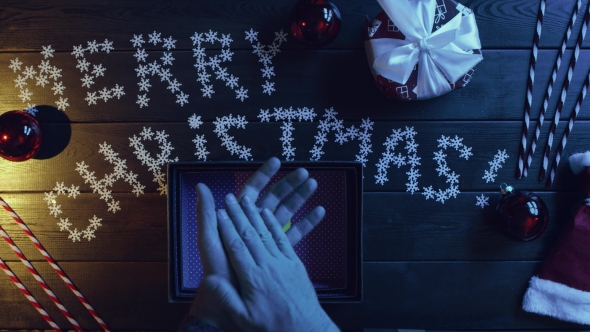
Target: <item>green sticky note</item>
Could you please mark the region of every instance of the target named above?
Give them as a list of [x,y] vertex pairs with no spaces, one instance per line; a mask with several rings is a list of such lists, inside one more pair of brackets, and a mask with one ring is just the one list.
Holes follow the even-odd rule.
[[283,231],[286,232],[291,228],[291,221],[289,220],[283,227]]

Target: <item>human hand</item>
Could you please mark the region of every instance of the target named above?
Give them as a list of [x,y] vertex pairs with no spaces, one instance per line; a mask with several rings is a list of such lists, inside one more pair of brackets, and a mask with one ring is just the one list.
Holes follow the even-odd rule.
[[[248,179],[238,195],[239,199],[247,195],[251,201],[256,201],[256,205],[260,208],[267,208],[275,213],[275,217],[283,227],[301,207],[317,188],[317,182],[309,177],[307,170],[300,168],[292,172],[275,184],[257,201],[258,195],[280,168],[280,161],[273,157],[266,162]],[[215,214],[215,202],[209,189],[203,185],[197,185],[198,200],[197,204],[198,234],[197,243],[201,253],[201,260],[205,276],[212,274],[217,274],[227,278],[235,285],[235,278],[232,274],[220,240],[217,231],[217,222]],[[290,243],[293,247],[323,219],[325,212],[324,207],[316,206],[305,217],[290,228],[286,233]],[[292,193],[294,194],[287,198]]]
[[208,276],[204,282],[212,297],[210,302],[222,305],[218,310],[229,314],[234,324],[247,331],[339,331],[336,326],[322,309],[312,284],[301,261],[295,253],[289,240],[275,216],[266,208],[260,213],[248,196],[244,196],[240,207],[233,193],[226,196],[226,210],[217,211],[218,230],[239,284],[239,291],[225,278],[215,275]]
[[[229,280],[234,287],[238,287],[236,277],[224,252],[223,246],[218,233],[214,199],[207,185],[199,184],[197,188],[198,200],[197,204],[198,234],[197,240],[204,274],[204,279],[200,286],[192,306],[190,314],[227,330],[235,330],[230,326],[223,326],[225,313],[216,311],[217,305],[202,305],[208,301],[210,296],[205,279],[211,275],[216,275]],[[260,207],[275,210],[275,215],[282,225],[286,224],[317,188],[317,182],[309,178],[308,172],[304,169],[300,168],[291,173],[271,187],[256,203]],[[276,158],[271,158],[248,180],[240,192],[239,197],[247,196],[251,201],[256,200],[260,192],[267,184],[280,167],[280,161]],[[301,220],[288,230],[286,234],[292,246],[296,244],[318,224],[326,213],[322,206],[317,206]],[[294,193],[289,198],[285,199],[292,191]]]
[[[317,183],[314,179],[310,178],[307,170],[303,168],[299,168],[292,172],[275,184],[271,186],[265,194],[258,199],[259,194],[280,168],[281,164],[280,160],[276,157],[272,157],[263,164],[256,172],[253,176],[249,178],[237,196],[237,200],[241,200],[244,196],[248,196],[251,201],[256,201],[256,206],[261,209],[266,208],[274,212],[274,214],[281,226],[284,226],[303,205],[308,198],[314,193],[317,188]],[[290,228],[287,232],[287,236],[292,246],[294,246],[322,220],[325,214],[324,208],[318,205],[308,213],[305,217]]]

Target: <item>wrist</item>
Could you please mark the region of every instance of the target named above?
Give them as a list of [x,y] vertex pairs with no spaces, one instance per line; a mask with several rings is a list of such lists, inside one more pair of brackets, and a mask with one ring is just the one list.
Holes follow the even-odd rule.
[[320,306],[320,309],[322,314],[316,327],[311,331],[316,332],[340,332],[340,330],[337,326],[325,312]]
[[188,315],[217,328],[219,328],[218,324],[217,324],[213,318],[213,314],[210,309],[210,306],[207,306],[205,300],[202,295],[201,290],[197,290],[197,293],[190,309]]

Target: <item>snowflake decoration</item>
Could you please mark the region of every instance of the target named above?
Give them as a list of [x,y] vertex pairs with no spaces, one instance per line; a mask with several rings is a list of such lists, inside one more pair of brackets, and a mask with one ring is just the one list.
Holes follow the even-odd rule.
[[[150,77],[158,76],[160,82],[166,82],[169,91],[176,96],[176,103],[182,107],[190,102],[188,100],[189,94],[184,93],[180,88],[182,85],[173,76],[170,72],[170,68],[164,68],[167,66],[172,66],[174,59],[171,52],[164,52],[164,55],[160,58],[161,62],[156,61],[148,62],[148,55],[142,47],[145,42],[142,35],[136,35],[130,40],[132,44],[136,49],[134,56],[137,60],[138,66],[135,70],[138,78],[140,78],[139,87],[139,92],[145,92],[143,95],[138,93],[136,103],[141,108],[148,107],[150,99],[146,96],[152,86],[150,82]],[[175,48],[176,41],[171,36],[167,38],[162,38],[160,33],[154,32],[148,35],[148,42],[155,46],[162,42],[162,47],[169,51]],[[140,63],[146,63],[145,65]]]
[[[201,91],[204,97],[211,98],[215,92],[210,80],[211,74],[207,72],[207,68],[211,68],[211,72],[215,74],[215,78],[223,82],[236,93],[236,98],[243,102],[248,96],[248,90],[243,87],[238,85],[239,78],[227,72],[227,68],[221,66],[222,63],[232,61],[233,52],[231,52],[230,45],[233,40],[229,34],[223,34],[219,38],[217,32],[210,30],[206,33],[199,33],[195,32],[191,39],[193,43],[193,56],[196,62],[194,66],[197,70],[198,77],[197,81],[202,85]],[[205,53],[206,49],[203,44],[208,43],[213,44],[217,42],[221,43],[221,54],[207,58]]]
[[23,63],[17,58],[10,60],[11,64],[9,65],[9,69],[12,69],[14,72],[15,73],[21,70],[21,66]]
[[240,99],[243,103],[244,99],[248,98],[247,92],[249,91],[247,89],[243,89],[243,87],[239,87],[241,88],[237,90],[235,90],[236,94],[236,99]]
[[[251,29],[249,31],[245,31],[245,39],[251,43],[253,49],[253,53],[257,55],[260,63],[262,63],[264,67],[261,69],[263,78],[271,79],[272,76],[275,76],[274,69],[272,65],[272,60],[280,51],[280,47],[286,40],[287,33],[282,30],[275,32],[275,37],[272,44],[266,46],[258,42],[258,32]],[[263,93],[270,95],[275,91],[274,82],[269,82],[268,80],[262,85]]]
[[51,45],[47,46],[42,46],[43,51],[40,53],[45,57],[43,58],[48,59],[49,57],[53,57],[53,53],[56,51],[52,49]]
[[138,95],[138,100],[135,102],[141,107],[139,108],[147,107],[149,102],[150,98],[147,98],[147,94],[143,94],[145,95]]
[[[197,134],[195,139],[191,140],[195,143],[196,150],[195,155],[201,160],[206,161],[209,154],[210,153],[207,149],[205,144],[207,141],[204,136]],[[188,119],[189,127],[192,129],[199,129],[203,123],[200,116],[194,114]]]
[[72,240],[72,242],[80,241],[80,240],[82,233],[77,230],[77,228],[72,231],[71,229],[68,238]]
[[170,51],[170,50],[175,48],[175,44],[177,41],[178,40],[173,40],[172,37],[168,37],[170,38],[164,38],[163,43],[163,47]]
[[423,191],[422,193],[426,200],[430,199],[434,199],[442,204],[447,200],[451,198],[456,198],[460,192],[458,188],[460,175],[451,170],[448,166],[446,159],[447,154],[443,153],[449,148],[453,148],[460,153],[460,158],[468,159],[472,154],[471,151],[472,148],[464,145],[463,138],[456,136],[453,138],[442,135],[440,139],[437,140],[440,150],[434,152],[434,159],[437,163],[438,167],[436,169],[439,177],[444,176],[449,187],[444,190],[440,189],[435,192],[432,187],[423,187]]
[[493,160],[489,162],[490,168],[489,170],[484,170],[484,176],[482,177],[487,183],[491,182],[495,182],[495,179],[497,175],[497,171],[502,167],[508,157],[509,157],[505,149],[502,151],[498,150],[498,151],[494,156]]
[[271,95],[271,93],[275,91],[274,84],[276,83],[272,82],[266,81],[264,85],[263,83],[263,93],[268,93],[266,94]]
[[[36,114],[38,111],[38,110],[34,104],[28,104],[27,108],[24,110],[28,113],[33,116],[36,116]],[[67,102],[67,97],[66,100]]]
[[428,200],[429,199],[435,199],[436,193],[432,186],[428,186],[430,187],[425,187],[424,186],[422,195]]
[[131,39],[131,41],[133,45],[133,47],[138,48],[142,47],[142,46],[145,42],[142,35],[134,35],[133,39]]
[[[78,63],[76,67],[85,76],[81,78],[81,86],[90,89],[95,83],[95,79],[102,77],[105,75],[106,68],[101,64],[93,64],[87,61],[85,57],[85,52],[93,53],[100,52],[110,53],[111,50],[114,50],[113,43],[107,39],[102,43],[98,43],[95,41],[88,41],[85,48],[81,45],[73,47],[73,51],[71,54],[77,59]],[[85,98],[89,105],[96,105],[98,100],[102,100],[106,102],[110,99],[116,97],[118,99],[125,94],[123,90],[124,87],[117,84],[115,87],[108,89],[105,87],[101,90],[87,92],[87,98]],[[99,97],[95,96],[99,93]]]
[[135,195],[143,194],[143,189],[145,188],[137,179],[137,175],[132,171],[127,169],[126,160],[119,158],[118,153],[114,151],[110,145],[105,142],[103,144],[99,144],[99,153],[103,154],[105,160],[114,166],[113,172],[109,174],[105,174],[103,178],[99,180],[95,175],[95,172],[90,172],[84,161],[77,163],[76,171],[80,174],[86,183],[89,183],[94,193],[98,193],[100,195],[100,199],[107,202],[108,210],[109,211],[114,213],[121,208],[115,209],[112,206],[119,206],[119,202],[112,197],[112,190],[108,189],[118,180],[122,179],[129,184],[135,189],[140,188],[141,190],[134,191]]
[[489,197],[485,196],[482,193],[480,196],[476,196],[476,201],[477,199],[476,206],[480,206],[483,210],[484,207],[489,205]]
[[180,107],[184,106],[184,104],[188,103],[188,99],[189,95],[187,95],[182,92],[181,93],[177,95],[177,99],[176,103],[180,104],[182,106]]
[[360,150],[356,157],[356,161],[362,162],[364,168],[366,167],[367,155],[372,152],[371,138],[372,134],[368,132],[373,130],[373,122],[371,122],[369,118],[365,119],[362,119],[362,124],[359,129],[353,125],[346,129],[343,124],[343,120],[339,120],[336,118],[337,112],[332,108],[325,110],[324,119],[319,121],[318,128],[319,130],[315,137],[315,143],[313,148],[309,151],[312,155],[310,160],[315,161],[319,160],[324,153],[323,149],[324,145],[328,140],[326,135],[331,131],[335,131],[335,142],[341,145],[350,140],[356,139],[361,142],[359,146]]
[[293,125],[292,121],[298,119],[299,123],[303,120],[312,122],[316,115],[312,107],[310,110],[308,107],[293,109],[293,107],[285,108],[280,107],[278,108],[274,108],[274,112],[272,114],[267,110],[261,110],[258,116],[261,120],[261,122],[270,122],[271,117],[274,117],[275,121],[283,121],[281,128],[283,130],[283,134],[280,139],[282,143],[283,153],[286,161],[294,161],[295,153],[296,148],[291,144],[294,139],[292,134],[295,129]]
[[495,178],[497,175],[498,174],[490,170],[484,170],[484,176],[481,178],[483,179],[487,182],[486,183],[492,182],[492,184],[495,180]]
[[[45,60],[41,60],[41,63],[37,67],[39,71],[35,70],[35,66],[25,66],[22,70],[24,63],[17,58],[10,60],[9,69],[18,74],[15,80],[14,78],[15,87],[20,90],[18,96],[24,104],[32,100],[33,92],[26,87],[28,84],[27,80],[35,81],[35,85],[44,88],[49,85],[53,91],[53,95],[58,96],[63,96],[64,91],[66,88],[60,80],[61,76],[61,69],[51,65],[49,58],[52,58],[55,51],[52,49],[51,45],[48,46],[42,46],[42,51],[40,52],[43,56]],[[63,97],[60,97],[55,103],[59,110],[64,111],[69,104],[62,102]],[[49,83],[53,79],[53,85]]]
[[29,101],[31,100],[32,92],[31,93],[27,87],[26,89],[20,91],[22,92],[18,95],[22,100],[24,102]]
[[[412,194],[419,190],[418,183],[418,179],[421,175],[418,168],[421,165],[420,160],[421,158],[417,156],[417,149],[418,145],[415,141],[415,137],[416,133],[413,127],[405,127],[405,130],[399,129],[393,129],[391,134],[385,141],[386,150],[382,155],[377,164],[378,173],[375,177],[377,183],[382,185],[389,180],[387,176],[387,169],[392,166],[399,168],[402,166],[409,165],[410,169],[406,174],[408,178],[406,185],[406,191]],[[406,143],[405,148],[407,155],[402,155],[402,153],[395,154],[395,149],[403,140]],[[427,197],[434,198],[435,193],[430,186]]]
[[[44,199],[47,203],[50,215],[52,215],[56,218],[64,212],[61,209],[61,205],[58,205],[56,200],[59,196],[63,196],[67,195],[68,198],[76,198],[80,193],[79,186],[72,185],[68,188],[63,182],[61,183],[57,182],[52,191],[44,193],[45,197]],[[90,224],[80,233],[76,227],[73,231],[70,227],[73,225],[68,218],[59,218],[58,226],[60,231],[65,231],[69,233],[68,238],[74,242],[79,241],[81,235],[89,241],[93,238],[95,238],[95,232],[101,224],[100,221],[103,220],[95,216],[89,220]]]
[[161,33],[157,33],[155,30],[153,33],[148,35],[149,39],[149,43],[151,43],[155,46],[160,42],[162,41],[161,37]]
[[239,145],[234,139],[234,137],[229,135],[228,132],[231,127],[235,127],[241,129],[245,129],[245,125],[249,122],[245,118],[245,116],[240,117],[240,116],[233,117],[231,113],[229,116],[217,117],[213,124],[216,126],[214,131],[222,141],[221,145],[226,147],[226,148],[232,155],[237,154],[240,159],[248,160],[252,160],[251,149],[244,146]]
[[[139,136],[135,135],[129,138],[130,143],[129,146],[133,147],[134,153],[139,161],[144,165],[148,166],[148,170],[153,173],[153,181],[158,183],[158,190],[162,196],[167,194],[167,186],[165,173],[162,172],[162,167],[168,163],[178,161],[178,158],[173,159],[169,158],[171,153],[174,148],[168,140],[168,135],[164,130],[153,133],[150,126],[149,128],[144,127]],[[155,159],[146,148],[143,142],[147,142],[148,141],[155,141],[159,144],[160,152]],[[144,186],[138,187],[134,186],[134,192],[138,196],[143,193]],[[127,175],[130,177],[125,179],[128,180],[133,180],[131,177],[136,177],[136,175]],[[108,206],[113,209],[119,209],[118,205],[116,206]]]

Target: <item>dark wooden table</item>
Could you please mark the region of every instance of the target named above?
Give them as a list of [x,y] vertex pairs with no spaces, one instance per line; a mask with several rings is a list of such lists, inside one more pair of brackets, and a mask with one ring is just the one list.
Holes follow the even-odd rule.
[[[290,36],[273,59],[275,92],[263,95],[261,65],[244,33],[253,28],[262,44],[270,46],[277,30],[288,30],[288,15],[295,1],[210,1],[4,1],[0,9],[0,74],[2,78],[0,112],[28,107],[26,103],[55,106],[59,96],[52,91],[53,78],[44,88],[33,79],[27,81],[32,100],[23,103],[14,81],[30,65],[38,72],[44,58],[42,45],[56,50],[49,62],[61,70],[68,105],[64,113],[38,108],[47,140],[42,157],[21,163],[0,161],[0,195],[14,208],[109,325],[115,329],[131,330],[176,329],[189,305],[168,303],[167,220],[166,196],[159,193],[151,171],[138,160],[128,138],[141,133],[144,127],[169,134],[168,140],[174,148],[170,155],[184,161],[197,160],[194,137],[203,134],[211,161],[242,160],[229,152],[214,131],[216,117],[243,115],[248,122],[244,129],[231,128],[228,134],[249,149],[255,162],[282,155],[281,121],[260,122],[260,109],[312,107],[317,115],[313,122],[294,122],[292,147],[296,147],[295,160],[309,160],[324,110],[333,107],[346,127],[359,126],[366,117],[375,122],[371,134],[372,152],[367,155],[363,198],[364,286],[363,303],[324,305],[328,313],[342,329],[388,328],[492,330],[564,330],[584,327],[523,312],[520,305],[529,280],[537,271],[579,196],[566,162],[561,162],[555,182],[549,189],[537,181],[542,149],[538,149],[528,178],[514,179],[523,113],[526,80],[539,1],[487,0],[459,1],[476,12],[484,58],[467,87],[432,100],[416,102],[388,101],[374,86],[365,55],[363,40],[366,14],[372,18],[381,10],[376,1],[335,0],[342,15],[343,27],[336,41],[321,49],[307,49]],[[448,149],[448,166],[460,176],[459,194],[443,204],[406,191],[408,166],[390,167],[385,185],[376,184],[377,164],[386,148],[383,144],[393,129],[414,127],[421,161],[419,187],[447,188],[444,177],[438,177],[434,157],[440,135],[463,137],[463,143],[474,150],[468,161]],[[494,207],[500,197],[499,186],[503,181],[536,192],[550,207],[550,224],[542,237],[527,244],[507,240],[495,226]],[[250,94],[243,102],[210,71],[215,91],[211,98],[203,97],[193,56],[191,35],[210,31],[231,35],[233,60],[225,64],[229,71]],[[531,135],[557,52],[574,6],[574,1],[549,0],[543,25],[533,98]],[[148,62],[158,60],[167,52],[161,45],[148,44],[148,35],[155,31],[176,40],[170,72],[180,83],[190,102],[182,107],[159,76],[150,76],[149,106],[143,107],[136,103],[139,92],[138,64],[131,38],[142,34]],[[100,328],[7,214],[0,216],[0,222],[85,329]],[[137,198],[132,187],[121,178],[112,185],[112,199],[120,202],[116,215],[75,169],[82,160],[99,180],[114,169],[99,150],[102,143],[109,144],[146,189]],[[7,278],[0,276],[0,327],[8,329],[49,329],[48,325]],[[107,39],[114,43],[112,52],[84,52],[84,58],[93,65],[101,64],[108,70],[89,88],[83,86],[73,47]],[[0,245],[0,254],[61,327],[72,328],[6,245]],[[589,102],[584,103],[563,155],[586,150],[590,139]],[[557,133],[560,138],[590,64],[585,41]],[[359,148],[359,140],[338,145],[330,132],[321,160],[354,160]],[[92,239],[74,242],[56,224],[67,216],[73,230],[87,229],[89,217],[103,218]],[[67,186],[79,186],[79,197],[57,196],[62,214],[51,215],[44,197],[62,182]],[[506,149],[509,157],[492,184],[481,179],[497,151]],[[124,96],[88,105],[86,93],[116,86],[124,86]],[[197,130],[189,127],[187,119],[195,113],[204,122]],[[490,196],[490,206],[476,207],[476,195]],[[144,144],[154,158],[161,151],[154,140]],[[220,54],[220,43],[206,45],[208,57]],[[548,120],[552,115],[559,96],[556,91],[550,101]],[[566,65],[561,70],[554,90],[560,92]],[[550,121],[544,122],[540,144],[546,141]],[[20,71],[8,68],[16,57],[23,63]],[[569,61],[574,37],[563,61]],[[580,29],[580,18],[573,35]]]

